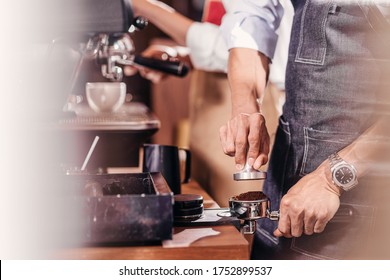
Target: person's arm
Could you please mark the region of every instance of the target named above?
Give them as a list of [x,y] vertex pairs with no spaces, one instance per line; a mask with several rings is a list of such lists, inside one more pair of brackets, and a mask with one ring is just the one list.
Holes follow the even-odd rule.
[[[222,72],[227,72],[228,49],[220,31],[218,26],[214,24],[206,22],[199,22],[193,21],[178,13],[175,10],[161,2],[146,0],[132,0],[132,4],[135,15],[140,15],[146,17],[157,27],[172,38],[178,45],[186,46],[189,50],[188,55],[190,56],[191,62],[194,68],[207,71]],[[159,75],[157,72],[155,75]]]
[[268,161],[269,145],[269,136],[265,124],[264,118],[261,114],[261,103],[268,76],[268,64],[274,53],[277,39],[276,29],[278,28],[283,12],[283,8],[278,1],[270,1],[243,0],[236,2],[229,15],[224,18],[221,28],[229,49],[228,77],[232,96],[232,117],[220,130],[221,143],[225,153],[236,158],[235,159],[237,169],[243,169],[246,163],[257,169]]
[[[309,235],[322,232],[335,214],[340,204],[339,197],[342,195],[343,191],[333,184],[332,180],[329,160],[325,160],[316,170],[305,176],[284,195],[281,201],[280,208],[280,219],[278,228],[274,233],[275,236],[294,237],[298,237],[304,234]],[[390,145],[388,141],[388,133],[389,129],[388,121],[382,119],[370,128],[352,143],[337,153],[341,156],[340,157],[355,167],[357,171],[357,177],[360,178],[367,174],[376,164],[382,158],[386,158],[388,165],[388,159],[390,152]],[[359,188],[358,184],[355,188]]]
[[178,13],[172,8],[162,2],[153,0],[129,0],[132,6],[135,16],[141,15],[145,17],[149,20],[158,28],[171,37],[176,42],[181,45],[186,45],[186,35],[189,28],[194,21]]
[[220,130],[220,137],[223,149],[226,154],[231,156],[235,156],[235,160],[237,169],[243,169],[246,162],[250,165],[257,169],[268,161],[269,145],[269,136],[265,124],[265,119],[260,113],[260,105],[257,100],[263,93],[266,83],[268,72],[269,59],[264,55],[256,50],[244,48],[234,48],[230,50],[228,68],[228,77],[231,91],[232,109],[231,119]]

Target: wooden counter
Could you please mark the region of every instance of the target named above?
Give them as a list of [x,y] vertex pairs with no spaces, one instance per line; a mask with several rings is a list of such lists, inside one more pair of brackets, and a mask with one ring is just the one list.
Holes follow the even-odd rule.
[[[97,259],[103,260],[108,259],[120,259],[149,260],[164,259],[171,260],[175,259],[192,260],[199,259],[203,260],[208,259],[249,259],[250,251],[249,243],[237,229],[232,225],[217,225],[219,226],[201,227],[174,227],[174,234],[172,240],[164,241],[162,245],[142,246],[119,246],[105,247],[101,246],[97,247],[69,248],[62,250],[54,257],[57,259]],[[200,194],[204,197],[204,208],[214,208],[218,206],[204,190],[195,182],[182,185],[182,193]]]

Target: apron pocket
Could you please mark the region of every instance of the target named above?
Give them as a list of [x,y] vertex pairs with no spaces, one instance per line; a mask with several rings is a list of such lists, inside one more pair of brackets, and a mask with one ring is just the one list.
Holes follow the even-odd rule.
[[327,47],[326,28],[329,11],[334,4],[330,2],[320,5],[317,1],[307,0],[303,9],[301,18],[299,36],[299,42],[295,60],[295,62],[316,65],[324,65]]

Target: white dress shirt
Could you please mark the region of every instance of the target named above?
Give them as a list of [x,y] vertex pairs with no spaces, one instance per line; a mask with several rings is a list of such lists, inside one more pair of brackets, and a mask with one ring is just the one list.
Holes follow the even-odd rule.
[[[186,40],[186,44],[190,50],[190,54],[191,60],[195,68],[207,71],[227,72],[228,50],[233,47],[244,47],[257,49],[271,58],[276,55],[271,66],[270,79],[283,87],[284,79],[284,74],[287,58],[287,52],[290,34],[291,24],[293,13],[293,9],[289,0],[278,1],[264,0],[222,0],[226,13],[222,21],[222,31],[219,26],[205,22],[194,22],[188,30]],[[281,38],[278,42],[275,54],[275,47],[278,37],[276,30],[279,25],[283,12],[283,7],[285,11],[282,22],[278,31]],[[237,21],[239,23],[233,36],[230,36],[229,28]],[[254,14],[260,14],[244,21],[242,20],[250,12]],[[252,27],[253,33],[250,37],[244,30],[248,27]],[[252,8],[247,6],[249,4],[253,5],[256,1],[257,10],[252,10]],[[258,37],[257,42],[252,39]]]
[[[195,68],[200,70],[222,72],[227,72],[228,48],[218,25],[206,22],[194,22],[190,27],[187,33],[186,40],[186,44],[190,51],[191,60]],[[226,15],[230,13],[230,9],[237,0],[222,0],[222,2],[226,11]]]

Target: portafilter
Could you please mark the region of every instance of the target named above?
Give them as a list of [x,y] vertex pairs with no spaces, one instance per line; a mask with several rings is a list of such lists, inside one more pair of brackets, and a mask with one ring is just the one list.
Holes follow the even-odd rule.
[[270,202],[267,196],[263,192],[259,191],[251,191],[235,196],[234,196],[229,199],[229,210],[221,212],[217,216],[224,217],[235,217],[242,221],[240,227],[240,231],[244,234],[253,234],[256,229],[256,220],[263,218],[268,218],[277,221],[279,218],[279,211],[270,211]]
[[[256,221],[259,219],[267,218],[273,221],[278,221],[280,216],[280,211],[278,210],[270,211],[271,208],[269,199],[262,191],[251,191],[232,197],[229,200],[229,210],[218,213],[218,216],[223,217],[235,217],[241,221],[240,228],[241,233],[246,234],[253,234],[256,230]],[[335,215],[329,222],[333,223],[337,222],[342,223],[349,222],[355,217],[354,208],[349,205],[341,205]]]

